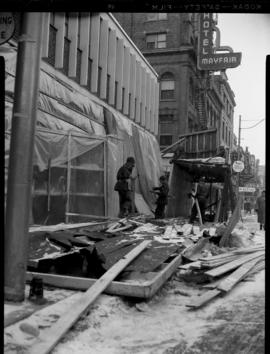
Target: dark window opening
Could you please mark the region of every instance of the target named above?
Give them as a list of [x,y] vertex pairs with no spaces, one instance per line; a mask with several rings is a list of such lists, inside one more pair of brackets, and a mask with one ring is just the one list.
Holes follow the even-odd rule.
[[168,146],[172,145],[172,135],[160,135],[160,146]]

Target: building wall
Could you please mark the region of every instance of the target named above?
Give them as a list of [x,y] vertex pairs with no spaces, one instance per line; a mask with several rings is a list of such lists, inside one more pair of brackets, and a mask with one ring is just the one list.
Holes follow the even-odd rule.
[[[167,18],[159,18],[160,14],[136,13],[115,13],[114,15],[125,29],[147,59],[159,74],[160,86],[160,91],[162,86],[162,75],[166,72],[173,73],[175,81],[175,98],[164,100],[159,96],[160,103],[159,108],[159,135],[161,148],[165,147],[177,141],[180,135],[192,132],[206,129],[217,128],[218,132],[218,136],[217,143],[228,146],[232,143],[232,136],[233,126],[223,111],[222,94],[222,89],[225,93],[224,94],[230,101],[230,94],[227,87],[222,88],[220,82],[217,86],[214,79],[210,78],[211,75],[197,69],[198,20],[198,14],[192,13],[167,13]],[[166,34],[166,47],[162,48],[149,48],[147,45],[147,36],[160,33]],[[204,91],[206,106],[206,126],[204,126],[198,110],[198,93]],[[230,137],[231,143],[226,138],[222,139],[222,119],[226,122],[227,130],[231,132]],[[170,118],[165,121],[166,111]],[[153,16],[157,16],[155,20],[148,18]]]
[[157,74],[112,15],[105,13],[87,13],[45,13],[45,18],[42,42],[42,58],[95,95],[150,132],[157,135],[158,129],[158,87]]

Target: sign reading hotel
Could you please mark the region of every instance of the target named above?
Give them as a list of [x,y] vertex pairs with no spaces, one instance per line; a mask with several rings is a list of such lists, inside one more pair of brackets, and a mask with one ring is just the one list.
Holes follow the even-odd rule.
[[[228,68],[234,68],[240,65],[242,53],[234,53],[230,47],[226,46],[220,47],[220,36],[219,29],[214,26],[213,15],[212,13],[201,13],[200,16],[199,39],[198,49],[198,58],[197,65],[199,70],[206,70],[217,71],[224,70]],[[213,31],[216,31],[216,42],[214,48],[213,41]],[[218,51],[223,51],[223,53],[218,53]],[[224,51],[228,51],[228,53],[224,53]]]

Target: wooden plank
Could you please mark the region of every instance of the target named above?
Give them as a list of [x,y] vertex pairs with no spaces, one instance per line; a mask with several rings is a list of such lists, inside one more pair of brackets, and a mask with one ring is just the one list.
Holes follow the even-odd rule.
[[220,243],[219,241],[219,246],[222,247],[226,246],[226,244],[231,233],[235,227],[238,221],[239,221],[241,204],[241,198],[239,197],[235,208],[231,217],[228,225],[224,233],[221,238]]
[[245,263],[237,269],[222,281],[217,287],[217,289],[222,290],[220,291],[226,292],[230,291],[237,283],[241,281],[254,266],[261,260],[263,256],[259,258],[256,258],[250,261]]
[[196,206],[199,219],[200,225],[203,226],[203,223],[200,209],[199,205],[198,200],[199,199],[195,198],[195,202]]
[[199,261],[196,261],[192,262],[182,265],[179,266],[179,269],[187,270],[190,269],[195,266],[200,266],[201,264],[201,262]]
[[251,260],[259,257],[262,255],[264,255],[264,252],[257,252],[253,254],[252,255],[240,257],[240,258],[231,262],[225,264],[219,267],[213,269],[204,273],[205,274],[212,277],[216,277],[221,275],[232,270],[245,263]]
[[210,290],[204,293],[203,295],[194,297],[191,299],[190,303],[186,304],[187,307],[198,308],[204,305],[210,301],[214,298],[221,294],[221,291],[216,289],[212,289],[214,290]]
[[31,347],[29,353],[36,354],[36,353],[43,354],[49,353],[70,328],[75,324],[79,317],[80,317],[87,311],[90,306],[96,299],[106,288],[119,273],[136,257],[150,244],[150,241],[143,241],[143,242],[117,263],[99,279],[81,296],[80,301],[73,305],[67,313],[63,316],[51,327],[39,336],[40,341]]

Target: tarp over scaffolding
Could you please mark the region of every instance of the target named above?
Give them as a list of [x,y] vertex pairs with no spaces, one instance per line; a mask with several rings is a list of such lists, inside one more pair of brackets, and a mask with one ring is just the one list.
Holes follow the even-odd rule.
[[[32,223],[46,223],[50,224],[67,221],[85,222],[86,215],[109,216],[118,216],[118,195],[113,188],[116,181],[116,172],[129,156],[135,156],[136,166],[134,173],[139,175],[135,186],[136,194],[148,204],[149,210],[153,208],[154,202],[150,189],[158,183],[162,168],[158,142],[154,136],[128,119],[119,112],[109,106],[104,107],[87,91],[42,60],[40,76],[40,91],[38,103],[37,122],[34,151],[33,198],[33,208]],[[9,51],[3,53],[6,59],[5,124],[5,177],[7,182],[7,177],[15,78],[16,48],[9,46]]]

